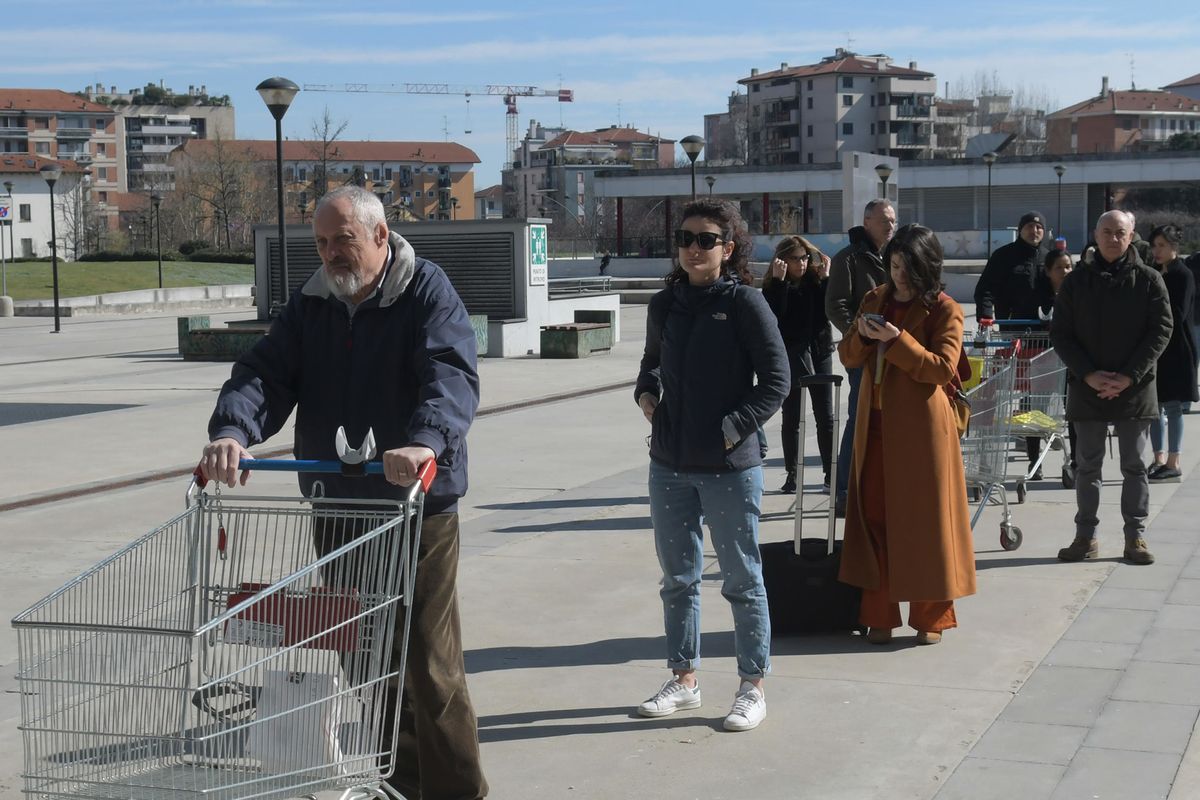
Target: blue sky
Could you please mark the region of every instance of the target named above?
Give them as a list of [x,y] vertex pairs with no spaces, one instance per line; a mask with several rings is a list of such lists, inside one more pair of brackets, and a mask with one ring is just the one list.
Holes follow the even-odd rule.
[[[1181,1],[977,4],[970,1],[909,3],[711,2],[664,3],[594,0],[590,3],[505,1],[434,3],[285,0],[85,0],[58,0],[37,15],[0,12],[0,52],[4,52],[2,85],[75,91],[95,82],[124,89],[160,81],[179,92],[203,83],[212,94],[230,94],[237,110],[237,135],[242,138],[272,138],[273,122],[253,89],[262,79],[279,74],[301,84],[440,82],[478,86],[503,83],[574,89],[576,101],[566,105],[549,98],[521,99],[519,107],[522,131],[531,119],[586,130],[621,122],[675,139],[703,131],[702,114],[724,110],[728,94],[751,69],[813,63],[842,45],[861,53],[889,53],[900,65],[912,61],[938,76],[940,90],[983,75],[1065,106],[1098,93],[1102,75],[1109,75],[1115,88],[1156,88],[1200,71],[1200,6]],[[500,98],[301,92],[284,120],[284,136],[305,139],[327,106],[335,119],[349,121],[344,139],[456,140],[480,155],[476,187],[497,183],[504,155],[505,111]]]

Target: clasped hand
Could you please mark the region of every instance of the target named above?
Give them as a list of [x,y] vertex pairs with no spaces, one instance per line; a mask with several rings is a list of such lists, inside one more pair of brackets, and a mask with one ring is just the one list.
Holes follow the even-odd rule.
[[1115,372],[1101,370],[1086,375],[1085,382],[1097,392],[1099,398],[1108,400],[1117,398],[1120,394],[1132,384],[1132,380],[1129,376]]

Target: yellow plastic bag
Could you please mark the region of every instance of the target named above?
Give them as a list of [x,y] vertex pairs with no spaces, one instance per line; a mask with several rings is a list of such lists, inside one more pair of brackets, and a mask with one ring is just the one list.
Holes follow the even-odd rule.
[[1041,411],[1034,410],[1032,411],[1024,412],[1014,415],[1011,419],[1012,424],[1025,429],[1029,429],[1044,430],[1050,432],[1059,429],[1059,423],[1049,416]]
[[963,388],[966,390],[973,388],[979,384],[982,376],[983,360],[983,356],[968,356],[967,360],[970,365],[971,371],[970,377],[965,381],[963,381]]

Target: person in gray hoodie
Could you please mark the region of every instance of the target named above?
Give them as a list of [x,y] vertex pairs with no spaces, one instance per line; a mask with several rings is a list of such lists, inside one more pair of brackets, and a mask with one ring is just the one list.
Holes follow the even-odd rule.
[[1058,552],[1059,560],[1077,561],[1098,556],[1096,537],[1105,441],[1110,424],[1116,430],[1123,480],[1121,503],[1125,537],[1124,558],[1133,564],[1151,564],[1154,560],[1144,539],[1150,492],[1145,460],[1149,425],[1159,414],[1156,387],[1156,365],[1171,336],[1173,325],[1167,289],[1158,271],[1145,265],[1132,245],[1133,221],[1124,211],[1114,210],[1101,215],[1095,228],[1095,247],[1087,250],[1079,266],[1068,275],[1056,297],[1050,331],[1051,342],[1068,370],[1067,417],[1077,429],[1075,536],[1071,544]]

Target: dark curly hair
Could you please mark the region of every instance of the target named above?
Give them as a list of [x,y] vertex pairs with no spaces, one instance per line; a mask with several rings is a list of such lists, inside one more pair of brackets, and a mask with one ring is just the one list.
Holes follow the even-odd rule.
[[909,284],[925,305],[932,306],[945,286],[941,279],[944,255],[942,246],[932,230],[917,224],[909,224],[898,229],[883,251],[883,263],[889,272],[888,283],[895,287],[890,274],[890,267],[893,256],[898,256],[906,268]]
[[[818,284],[817,267],[822,261],[822,252],[803,236],[795,235],[786,235],[777,243],[774,251],[773,258],[783,258],[798,251],[806,251],[809,256],[809,264],[800,281],[809,285]],[[776,281],[769,267],[763,281],[764,289]],[[787,281],[791,279],[786,274],[781,280]]]
[[[747,226],[736,206],[727,201],[704,198],[691,201],[684,206],[680,222],[695,217],[700,217],[720,226],[722,239],[734,244],[733,253],[721,264],[721,274],[752,286],[753,278],[748,266],[752,243]],[[676,247],[672,259],[674,267],[664,280],[669,285],[687,282],[687,273],[678,262],[678,248]]]

